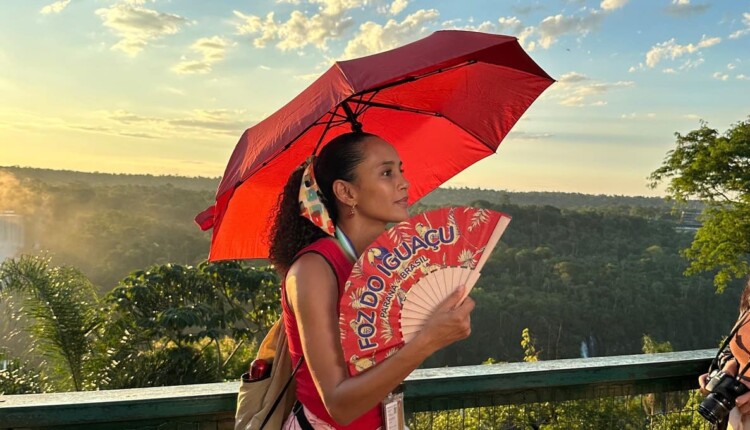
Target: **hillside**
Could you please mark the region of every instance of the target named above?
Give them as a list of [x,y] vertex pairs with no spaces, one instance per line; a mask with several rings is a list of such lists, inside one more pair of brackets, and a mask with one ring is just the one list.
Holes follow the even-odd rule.
[[[523,328],[530,328],[545,359],[578,357],[583,341],[594,355],[630,354],[640,352],[642,334],[649,334],[659,341],[670,341],[677,351],[713,347],[734,318],[740,284],[734,282],[724,295],[715,295],[710,273],[685,278],[686,261],[679,254],[691,242],[692,234],[680,232],[669,202],[654,197],[596,196],[572,193],[522,193],[467,189],[438,189],[411,208],[416,212],[444,205],[470,204],[509,213],[514,219],[484,269],[482,278],[473,294],[478,303],[473,319],[477,335],[432,357],[428,366],[477,364],[490,357],[504,362],[523,359],[518,339]],[[119,175],[10,168],[0,169],[0,211],[12,211],[24,218],[26,242],[22,252],[31,254],[50,253],[54,264],[70,265],[82,271],[103,297],[117,286],[131,272],[165,264],[197,265],[207,257],[211,234],[197,228],[192,218],[213,202],[216,179]]]
[[94,172],[93,173],[64,170],[58,170],[34,168],[11,166],[0,166],[0,171],[14,175],[18,179],[27,179],[38,180],[50,185],[58,185],[76,183],[83,183],[94,186],[132,185],[153,186],[171,185],[176,188],[204,191],[215,191],[221,178],[190,177],[164,175],[162,176],[135,174],[118,174]]
[[[515,204],[520,206],[535,205],[543,206],[547,205],[565,209],[588,208],[599,208],[617,206],[624,206],[670,210],[674,204],[660,197],[597,195],[567,192],[522,192],[469,188],[439,188],[421,199],[420,204],[432,206],[461,205],[483,200],[495,204]],[[10,173],[19,179],[37,180],[50,185],[82,183],[92,186],[135,185],[155,187],[166,185],[190,190],[215,192],[221,178],[142,175],[128,174],[94,173],[21,167],[0,167],[0,172]],[[699,207],[698,203],[691,203],[688,207],[695,208]]]

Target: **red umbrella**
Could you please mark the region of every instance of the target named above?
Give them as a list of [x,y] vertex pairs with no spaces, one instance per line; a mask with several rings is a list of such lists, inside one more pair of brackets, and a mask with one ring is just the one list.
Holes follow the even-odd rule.
[[210,260],[257,258],[268,258],[267,235],[269,216],[290,173],[310,155],[318,152],[321,146],[334,137],[351,130],[354,124],[361,123],[364,131],[378,135],[395,146],[404,164],[410,184],[409,203],[414,202],[475,162],[495,152],[499,144],[530,105],[554,80],[525,53],[514,37],[464,31],[438,31],[423,39],[389,51],[353,60],[338,62],[295,98],[275,113],[244,132],[231,157],[217,192],[216,203],[195,218],[203,230],[213,228]]

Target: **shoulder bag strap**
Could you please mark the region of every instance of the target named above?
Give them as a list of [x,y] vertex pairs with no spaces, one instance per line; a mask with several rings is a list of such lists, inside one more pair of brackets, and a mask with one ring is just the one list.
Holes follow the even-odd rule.
[[274,411],[280,402],[284,394],[288,388],[294,377],[304,360],[304,356],[300,358],[288,380],[281,391],[278,395],[266,416],[260,427],[261,430],[264,428]]

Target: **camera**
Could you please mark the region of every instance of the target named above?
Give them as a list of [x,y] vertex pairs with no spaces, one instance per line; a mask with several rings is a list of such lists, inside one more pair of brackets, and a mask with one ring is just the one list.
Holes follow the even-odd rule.
[[705,387],[710,393],[701,403],[698,408],[698,412],[707,420],[713,424],[721,422],[727,417],[734,406],[737,397],[747,392],[748,388],[744,385],[742,381],[737,379],[733,376],[717,370],[710,373]]

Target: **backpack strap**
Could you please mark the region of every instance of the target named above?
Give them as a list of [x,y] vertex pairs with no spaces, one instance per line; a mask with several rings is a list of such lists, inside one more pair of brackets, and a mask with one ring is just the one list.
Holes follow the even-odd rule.
[[313,426],[311,425],[304,412],[304,408],[302,404],[297,400],[294,405],[292,411],[295,416],[297,421],[299,425],[302,430],[315,430]]
[[274,411],[280,402],[284,394],[288,388],[294,377],[296,373],[301,366],[304,360],[304,356],[300,358],[288,380],[281,391],[278,395],[266,416],[260,427],[261,430],[263,429],[272,415]]

